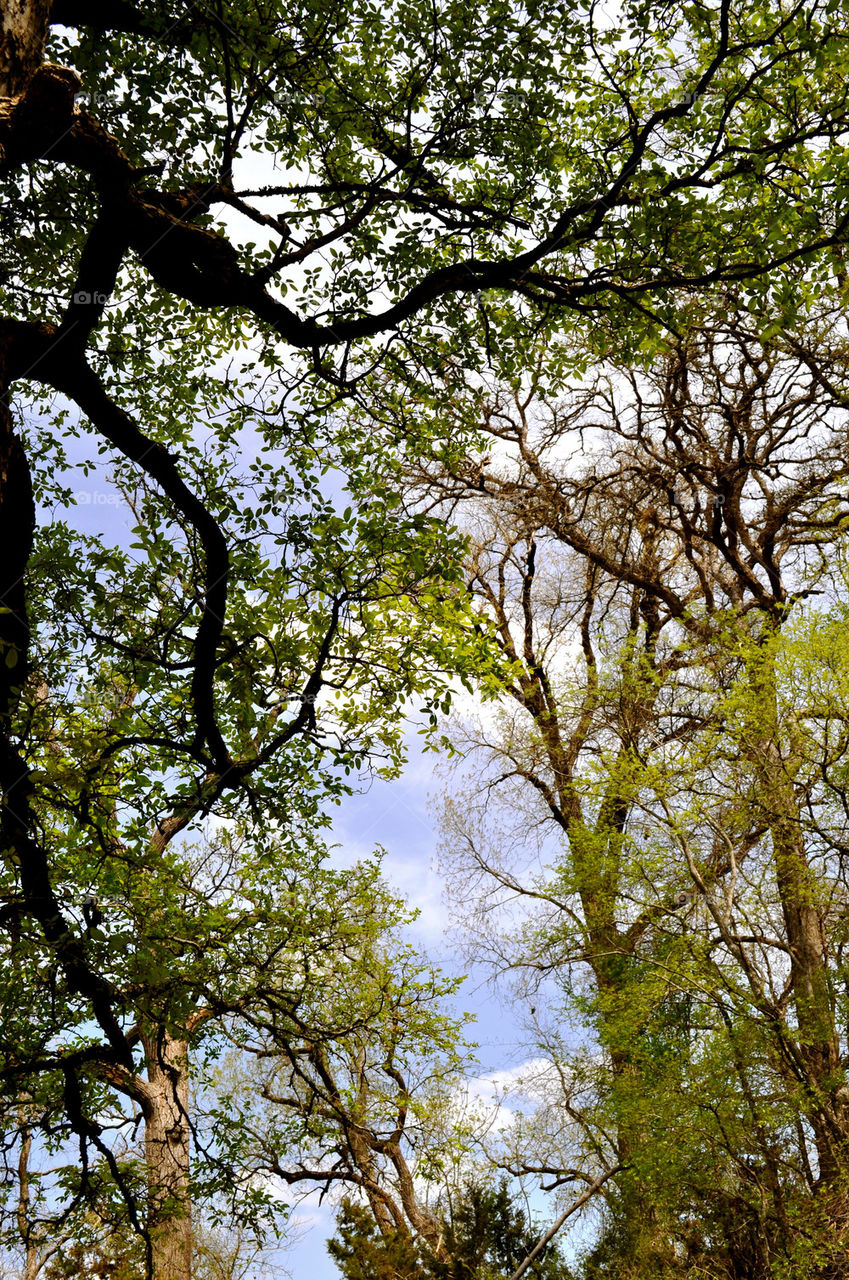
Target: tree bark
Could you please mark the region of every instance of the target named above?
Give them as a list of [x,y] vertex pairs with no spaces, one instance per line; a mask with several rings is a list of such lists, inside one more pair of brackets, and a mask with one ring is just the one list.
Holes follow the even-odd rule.
[[18,1164],[18,1177],[19,1189],[17,1213],[18,1232],[25,1252],[22,1280],[37,1280],[42,1261],[35,1232],[30,1219],[30,1180],[29,1165],[32,1143],[32,1131],[28,1125],[22,1130],[21,1147]]
[[0,4],[0,97],[16,98],[25,91],[35,72],[42,62],[51,6],[50,0],[3,0]]
[[148,1221],[153,1255],[153,1280],[191,1280],[193,1243],[189,1178],[190,1160],[190,1132],[188,1120],[188,1054],[186,1041],[163,1034],[143,1037],[147,1071],[147,1085],[142,1106],[145,1122],[145,1151],[147,1168],[149,1203]]

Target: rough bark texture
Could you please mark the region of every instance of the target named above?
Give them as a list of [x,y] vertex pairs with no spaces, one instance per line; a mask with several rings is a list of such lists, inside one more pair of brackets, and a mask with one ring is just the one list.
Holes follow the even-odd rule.
[[42,61],[51,5],[50,0],[3,0],[0,4],[0,97],[16,97],[24,92],[34,73]]
[[153,1255],[153,1280],[192,1280],[192,1228],[189,1180],[190,1140],[188,1109],[187,1043],[164,1034],[160,1038],[146,1037],[144,1043],[147,1068],[147,1087],[144,1092],[145,1146],[150,1201],[149,1218]]
[[0,173],[12,170],[53,150],[70,134],[75,120],[75,95],[79,86],[79,78],[73,70],[48,64],[38,67],[29,81],[25,92],[16,98],[0,98]]

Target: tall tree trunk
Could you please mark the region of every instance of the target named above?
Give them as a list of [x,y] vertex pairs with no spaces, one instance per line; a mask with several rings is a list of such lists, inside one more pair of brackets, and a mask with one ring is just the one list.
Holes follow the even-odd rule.
[[187,1043],[163,1032],[158,1035],[144,1037],[148,1087],[144,1090],[145,1148],[148,1179],[149,1209],[148,1219],[153,1253],[153,1280],[191,1280],[193,1244],[189,1179],[190,1151],[190,1133],[188,1119],[188,1060]]
[[[804,1069],[808,1105],[805,1110],[815,1137],[821,1184],[834,1190],[849,1170],[849,1095],[829,985],[828,964],[822,909],[816,877],[808,860],[799,801],[792,776],[792,764],[782,751],[775,677],[770,654],[765,655],[763,669],[754,679],[757,738],[753,754],[762,803],[772,840],[775,876],[790,953],[790,974],[798,1031],[798,1057]],[[840,1214],[849,1223],[849,1212]]]
[[29,1166],[32,1144],[32,1132],[27,1124],[22,1130],[18,1170],[19,1193],[18,1197],[17,1216],[18,1233],[25,1251],[24,1267],[21,1280],[37,1280],[42,1261],[37,1234],[30,1217],[30,1173]]
[[768,802],[775,811],[771,829],[777,883],[788,942],[791,949],[791,977],[799,1036],[799,1054],[804,1064],[811,1097],[809,1117],[815,1135],[821,1180],[832,1184],[847,1167],[849,1149],[849,1096],[830,995],[822,914],[816,902],[814,880],[802,838],[797,801],[774,742],[764,771]]

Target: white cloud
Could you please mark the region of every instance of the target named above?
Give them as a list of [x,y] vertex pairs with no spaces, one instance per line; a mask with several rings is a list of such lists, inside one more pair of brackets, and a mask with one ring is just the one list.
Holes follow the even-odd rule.
[[460,1110],[470,1120],[479,1119],[489,1132],[505,1131],[515,1123],[515,1104],[520,1101],[530,1102],[533,1107],[542,1103],[551,1084],[556,1078],[556,1069],[550,1059],[535,1057],[510,1068],[503,1068],[466,1080],[457,1099]]

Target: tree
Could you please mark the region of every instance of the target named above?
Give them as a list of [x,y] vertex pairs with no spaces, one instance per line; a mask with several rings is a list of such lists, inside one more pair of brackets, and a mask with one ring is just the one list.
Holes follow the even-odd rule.
[[382,1233],[369,1210],[349,1199],[343,1201],[337,1217],[337,1235],[328,1241],[328,1252],[346,1280],[408,1280],[425,1275],[425,1260],[420,1243],[407,1232],[393,1231]]
[[[471,1180],[466,1182],[457,1203],[451,1205],[446,1227],[446,1250],[450,1260],[445,1266],[437,1266],[435,1273],[442,1280],[495,1280],[512,1276],[517,1267],[525,1261],[537,1244],[540,1233],[532,1227],[524,1210],[512,1201],[507,1181],[503,1177],[497,1186],[488,1186]],[[545,1280],[568,1280],[568,1272],[554,1244],[540,1254],[527,1273]]]
[[[471,656],[474,642],[454,607],[452,553],[433,523],[395,523],[396,493],[371,493],[340,513],[317,497],[314,473],[338,400],[367,385],[372,362],[429,351],[430,370],[461,355],[472,369],[502,333],[505,362],[522,357],[526,318],[608,306],[614,323],[669,311],[675,289],[744,278],[789,310],[794,302],[771,273],[792,259],[828,273],[843,239],[845,88],[841,15],[812,3],[781,11],[685,6],[627,8],[618,30],[552,5],[374,7],[117,4],[106,14],[88,4],[27,0],[0,13],[0,178],[3,184],[3,315],[0,324],[0,764],[6,955],[4,1048],[10,1113],[25,1092],[79,1145],[80,1195],[85,1195],[91,1150],[127,1190],[96,1116],[116,1092],[141,1109],[148,1139],[149,1274],[188,1276],[191,1251],[186,1071],[208,1024],[254,996],[256,971],[236,996],[226,983],[231,941],[257,927],[252,893],[265,857],[284,880],[302,843],[316,849],[320,809],[375,751],[398,752],[391,708],[432,683],[436,622]],[[134,517],[134,547],[109,534],[90,538],[46,512],[73,507],[67,468],[82,432],[92,445],[84,466],[103,456]],[[190,842],[210,818],[235,822],[238,844],[196,856]],[[315,699],[337,685],[360,700],[322,723]],[[693,55],[682,76],[668,74],[668,49],[685,41]],[[278,900],[261,963],[291,923]],[[225,872],[239,881],[234,921]],[[272,855],[261,837],[280,828]]]
[[[257,879],[251,884],[249,859],[239,855],[239,873],[226,867],[227,911],[217,918],[224,937],[191,931],[210,927],[192,896],[185,905],[181,932],[160,942],[160,964],[170,973],[170,955],[193,938],[200,941],[195,965],[186,965],[163,993],[145,982],[140,999],[193,1001],[191,1104],[184,1063],[177,1062],[160,1106],[179,1128],[176,1134],[160,1120],[144,1124],[144,1148],[118,1156],[121,1137],[136,1132],[158,1100],[149,1096],[160,1083],[151,1070],[138,1079],[101,1071],[87,1080],[105,1157],[93,1168],[79,1170],[68,1146],[61,1099],[42,1091],[47,1107],[38,1124],[55,1156],[52,1170],[32,1162],[16,1204],[15,1229],[34,1241],[36,1270],[59,1250],[61,1266],[74,1266],[84,1256],[93,1264],[138,1266],[145,1253],[132,1212],[142,1219],[144,1240],[155,1248],[159,1230],[182,1242],[186,1216],[194,1224],[188,1245],[200,1263],[194,1222],[197,1217],[232,1222],[244,1254],[252,1239],[259,1250],[268,1226],[280,1229],[287,1213],[278,1196],[280,1185],[322,1188],[349,1183],[426,1230],[428,1218],[419,1211],[401,1145],[426,1122],[427,1098],[406,1096],[416,1067],[430,1081],[456,1076],[461,1060],[456,1022],[439,1007],[458,981],[447,982],[391,938],[407,915],[380,882],[378,863],[335,872],[313,862],[276,861],[267,846]],[[189,1150],[194,1149],[190,1180],[187,1160],[173,1176],[163,1162]],[[210,912],[216,905],[206,881],[194,878]],[[152,1129],[168,1142],[164,1153],[150,1151]],[[172,930],[180,923],[173,907],[168,918]],[[210,874],[216,863],[208,854],[204,869]],[[173,1035],[163,1046],[174,1052]]]
[[[479,797],[449,804],[447,829],[495,962],[527,975],[536,1009],[552,983],[553,1014],[535,1013],[537,1044],[559,1064],[559,1083],[522,1142],[494,1157],[515,1173],[534,1171],[556,1182],[578,1155],[599,1167],[624,1166],[607,1193],[613,1224],[605,1245],[587,1262],[587,1275],[672,1275],[699,1265],[709,1275],[839,1275],[846,1231],[846,1056],[842,1004],[845,721],[842,709],[846,450],[842,318],[832,312],[815,317],[807,332],[764,335],[763,319],[730,309],[727,316],[693,325],[646,369],[614,365],[560,399],[534,401],[534,383],[551,377],[543,355],[529,387],[495,394],[484,406],[479,446],[491,455],[478,463],[445,449],[415,481],[436,510],[466,504],[462,525],[475,533],[468,575],[504,654],[503,693],[516,709],[464,741],[479,758]],[[524,930],[501,933],[485,923],[499,896],[535,907]],[[585,1022],[602,1057],[567,1051],[557,1025],[565,1012]],[[542,848],[523,875],[516,867],[516,844],[528,830],[541,832]],[[492,799],[501,792],[507,826],[493,829]],[[579,461],[566,448],[579,429],[590,449]],[[818,613],[809,602],[819,593],[829,601]]]
[[[443,1206],[442,1229],[444,1256],[435,1256],[424,1243],[396,1230],[381,1232],[369,1212],[350,1199],[343,1201],[338,1216],[338,1234],[328,1244],[328,1250],[346,1280],[411,1280],[432,1276],[433,1280],[508,1280],[537,1244],[538,1233],[532,1228],[523,1209],[512,1201],[506,1179],[494,1187],[468,1179],[455,1200]],[[555,1247],[547,1249],[526,1273],[544,1280],[569,1280],[569,1273]]]
[[[171,732],[183,713],[173,685],[146,682],[144,710],[137,709],[138,681],[133,659],[101,663],[85,691],[77,663],[87,651],[91,633],[71,615],[59,636],[49,637],[30,706],[25,750],[39,774],[41,813],[61,839],[62,861],[54,864],[63,899],[130,1018],[127,1041],[143,1049],[146,1073],[80,1047],[71,1052],[85,1095],[75,1105],[101,1112],[107,1095],[116,1090],[143,1112],[152,1180],[148,1205],[155,1244],[157,1220],[188,1255],[190,1244],[187,1198],[190,1127],[187,1088],[188,1048],[201,1054],[219,1019],[255,1008],[259,995],[296,1004],[300,993],[289,984],[280,995],[270,986],[276,963],[308,963],[308,945],[345,946],[347,926],[368,917],[374,905],[343,895],[343,909],[332,876],[322,880],[319,802],[342,791],[341,771],[367,750],[378,765],[379,729],[369,704],[380,700],[384,717],[412,673],[401,645],[390,640],[382,667],[375,646],[383,604],[399,595],[395,587],[371,585],[354,603],[340,580],[337,599],[311,608],[305,556],[299,567],[300,607],[288,612],[289,639],[276,616],[280,607],[274,593],[266,591],[267,623],[250,604],[243,620],[248,634],[269,636],[274,660],[259,652],[234,664],[244,709],[231,705],[230,725],[242,741],[257,816],[195,847],[180,835],[188,822],[211,811],[231,825],[240,817],[221,780],[200,777],[175,794],[165,761]],[[8,1080],[28,1080],[35,1059],[55,1123],[68,1103],[67,1059],[48,1047],[62,1024],[86,1043],[85,1014],[46,964],[44,970],[12,973],[5,1032]],[[67,600],[87,589],[99,597],[98,625],[108,629],[134,589],[129,558],[116,557],[108,567],[126,583],[114,594],[97,549],[95,566],[57,555],[62,542],[52,529],[54,579],[48,587]],[[170,593],[183,568],[172,554],[170,579],[162,580],[163,608],[143,641],[161,649],[162,666],[179,665]],[[339,691],[324,713],[296,684],[298,668],[313,650],[326,685]],[[320,545],[321,515],[309,523],[302,512],[302,527],[312,529],[328,587],[332,539]],[[11,946],[13,956],[37,941],[19,920]],[[389,769],[400,729],[388,723],[382,747]],[[364,673],[358,631],[365,624],[371,634],[370,665]],[[118,766],[108,753],[108,735],[124,738],[125,758]],[[311,736],[295,756],[283,749],[302,728]],[[351,583],[358,570],[348,543],[344,573]],[[379,534],[366,558],[386,550],[386,534]],[[416,647],[411,615],[404,625],[406,646]],[[296,697],[297,714],[287,723],[279,713]],[[270,743],[276,753],[274,770],[262,758]],[[282,828],[275,838],[261,827],[270,821]],[[154,540],[147,549],[155,565],[161,549]],[[10,884],[7,911],[15,910],[17,898]],[[320,753],[333,757],[322,778]],[[337,520],[332,537],[344,537],[346,526]],[[166,750],[156,763],[152,739]],[[337,893],[335,904],[321,899],[324,890]],[[53,614],[54,601],[48,593],[44,613]],[[284,591],[286,574],[280,569],[276,581]],[[235,630],[230,643],[247,646]],[[312,830],[292,822],[294,811]],[[319,744],[318,723],[329,728]]]
[[370,889],[364,904],[378,928],[356,933],[340,921],[343,942],[316,959],[311,988],[287,1017],[283,1009],[273,1022],[254,1019],[232,1037],[247,1060],[224,1099],[216,1098],[216,1108],[239,1110],[240,1120],[235,1139],[245,1161],[293,1189],[357,1190],[381,1232],[417,1236],[439,1257],[442,1251],[440,1222],[414,1182],[414,1174],[440,1162],[457,1137],[449,1118],[441,1120],[445,1095],[456,1088],[469,1053],[457,1018],[445,1008],[446,999],[457,991],[459,980],[448,980],[418,957],[414,949],[392,938],[403,919],[397,904]]

